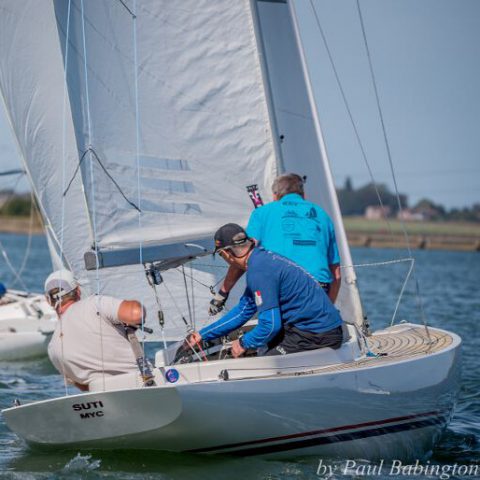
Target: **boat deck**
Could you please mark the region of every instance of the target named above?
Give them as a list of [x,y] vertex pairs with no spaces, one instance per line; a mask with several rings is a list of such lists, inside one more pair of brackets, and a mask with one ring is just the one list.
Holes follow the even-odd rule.
[[[177,384],[215,381],[219,379],[240,380],[325,373],[344,372],[354,369],[366,369],[432,354],[449,348],[455,341],[455,335],[433,328],[426,330],[424,326],[412,324],[401,324],[376,332],[366,339],[370,353],[366,356],[362,354],[354,335],[344,345],[343,351],[327,349],[275,357],[254,357],[234,360],[230,359],[214,360],[203,363],[200,370],[197,362],[178,364],[174,367],[180,374]],[[140,387],[139,376],[134,373],[108,378],[106,382],[107,390]],[[162,357],[156,358],[155,379],[158,386],[169,385],[164,370],[170,368],[170,363],[165,364]],[[102,381],[91,385],[91,391],[101,391],[105,388]]]
[[321,372],[330,371],[338,371],[355,368],[363,368],[388,363],[396,362],[400,360],[405,360],[414,357],[426,355],[441,351],[449,346],[453,343],[453,337],[447,332],[430,327],[426,328],[422,326],[405,324],[401,324],[382,331],[376,332],[366,339],[369,348],[373,355],[353,362],[349,362],[339,365],[333,365],[321,368]]
[[[370,353],[371,354],[355,360],[322,366],[306,365],[298,367],[294,371],[280,368],[276,370],[275,376],[295,376],[322,373],[330,373],[358,369],[372,368],[381,365],[385,365],[436,353],[448,348],[454,341],[454,336],[445,331],[430,327],[427,329],[423,326],[408,323],[397,325],[381,331],[376,332],[366,339]],[[272,376],[272,373],[255,375],[255,377],[267,378]],[[251,374],[243,378],[252,378]]]
[[431,327],[427,328],[418,326],[409,326],[399,325],[388,330],[388,333],[378,332],[368,338],[368,344],[373,353],[380,354],[386,353],[390,356],[408,356],[421,354],[432,353],[439,351],[448,346],[453,342],[453,337],[446,332]]

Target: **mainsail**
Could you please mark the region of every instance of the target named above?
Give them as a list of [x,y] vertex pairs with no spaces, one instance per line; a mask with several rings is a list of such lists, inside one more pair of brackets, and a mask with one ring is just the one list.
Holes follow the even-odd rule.
[[[275,175],[286,170],[308,175],[307,190],[309,198],[321,204],[334,217],[343,263],[351,264],[339,211],[308,85],[294,13],[294,5],[276,1],[225,0],[141,1],[128,0],[4,1],[1,19],[1,71],[0,86],[30,177],[48,227],[50,245],[91,291],[142,300],[148,307],[150,320],[157,309],[141,263],[158,259],[171,269],[163,273],[164,286],[158,289],[170,336],[179,336],[185,332],[181,317],[206,319],[204,313],[209,295],[208,286],[218,282],[225,270],[210,257],[201,257],[183,270],[179,265],[209,248],[213,232],[223,223],[234,222],[245,225],[252,210],[246,187],[256,183],[266,201],[271,200],[270,187]],[[362,322],[353,269],[349,269],[341,294],[340,308],[348,321]]]

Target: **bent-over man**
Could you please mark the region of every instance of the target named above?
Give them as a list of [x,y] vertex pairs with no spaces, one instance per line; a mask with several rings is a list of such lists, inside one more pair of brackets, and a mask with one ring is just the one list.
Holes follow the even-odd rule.
[[141,304],[134,300],[122,300],[107,296],[95,295],[82,299],[80,289],[72,273],[67,270],[61,270],[51,273],[45,283],[45,291],[48,303],[55,309],[59,319],[48,348],[49,357],[53,364],[69,381],[82,390],[88,390],[91,381],[104,377],[125,373],[138,372],[136,360],[125,330],[125,325],[138,326],[145,315]]
[[[253,238],[265,249],[281,255],[300,265],[316,279],[329,296],[330,300],[334,303],[339,292],[341,280],[340,261],[333,223],[328,215],[320,206],[304,199],[304,181],[298,174],[290,173],[277,177],[273,183],[272,190],[274,201],[252,211],[246,231],[249,237]],[[219,313],[223,308],[231,289],[242,275],[243,271],[232,264],[229,269],[221,287],[211,302],[209,312],[212,316]]]
[[301,267],[284,257],[257,246],[253,240],[249,238],[243,228],[235,224],[225,224],[215,234],[215,249],[228,264],[246,272],[246,289],[238,304],[219,320],[188,336],[186,342],[192,346],[203,340],[209,341],[226,335],[244,324],[258,311],[258,325],[238,340],[232,342],[232,353],[234,357],[240,356],[248,349],[256,349],[265,346],[269,347],[266,355],[286,354],[326,347],[339,348],[342,342],[342,320],[339,313],[315,278]]

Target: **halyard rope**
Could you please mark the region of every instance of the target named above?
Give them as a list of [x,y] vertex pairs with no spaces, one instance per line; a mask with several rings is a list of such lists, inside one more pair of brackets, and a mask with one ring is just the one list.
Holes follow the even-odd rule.
[[[388,159],[396,194],[398,208],[401,216],[400,220],[409,256],[412,257],[411,249],[408,235],[402,215],[402,207],[389,143],[378,91],[376,79],[373,67],[362,14],[359,0],[356,3],[367,57],[374,90],[377,108],[381,124]],[[312,0],[310,2],[317,25],[323,40],[339,89],[358,142],[361,150],[362,156],[366,165],[377,195],[383,214],[383,203],[379,192],[361,140],[349,105],[329,47],[316,10]],[[425,327],[428,337],[429,335],[427,321],[423,307],[423,303],[420,292],[419,284],[415,274],[414,267],[408,276],[412,273],[414,278],[417,298],[423,323]],[[385,219],[393,239],[393,231],[387,217]]]
[[[7,266],[10,270],[13,276],[13,281],[12,286],[18,282],[25,291],[28,292],[28,289],[25,284],[23,280],[20,276],[18,271],[13,265],[2,242],[0,240],[0,250],[3,257]],[[20,173],[15,182],[12,189],[12,192],[2,206],[0,210],[4,208],[10,201],[13,197],[16,188],[18,184],[23,176],[23,173]]]
[[[67,20],[65,43],[65,67],[63,83],[63,97],[62,120],[62,192],[65,192],[66,172],[66,116],[67,94],[67,79],[69,55],[70,16],[71,12],[71,0],[68,1]],[[62,193],[61,200],[61,221],[60,244],[60,255],[63,262],[64,233],[65,217],[65,195]],[[60,340],[62,361],[62,365],[65,366],[64,345],[63,322],[62,315],[59,315],[60,329]],[[63,375],[65,394],[68,397],[68,382],[64,370]]]
[[[102,318],[99,313],[99,298],[100,290],[99,267],[98,249],[96,221],[95,183],[94,180],[92,155],[91,153],[89,165],[92,200],[92,222],[94,247],[95,261],[96,299],[97,314],[99,322],[100,332],[101,363],[102,371],[102,383],[103,389],[105,392],[105,371],[104,360],[103,337]],[[89,145],[87,150],[91,150],[92,140],[92,129],[91,120],[88,69],[87,56],[85,25],[84,0],[81,0],[82,26],[83,51],[84,63],[85,92],[87,116],[88,138]]]
[[[136,7],[137,5],[136,0],[133,1],[133,13],[122,3],[132,15],[133,25],[132,25],[134,61],[134,88],[135,110],[135,150],[137,173],[137,198],[138,224],[139,232],[142,232],[142,225],[141,216],[142,218],[141,205],[142,201],[140,183],[140,123],[139,100],[138,95],[139,91],[138,84],[138,62],[137,39]],[[145,298],[142,298],[141,305],[142,305],[141,324],[142,335],[145,335],[144,326],[145,328],[144,307],[143,307]],[[140,265],[143,265],[143,242],[140,234],[139,245],[139,261]],[[143,358],[145,358],[145,342],[142,342],[142,350]],[[166,346],[163,329],[163,325],[161,325],[163,341]],[[143,361],[142,368],[146,367],[147,363]],[[157,299],[158,300],[156,289],[154,288]],[[144,371],[142,371],[142,376],[144,376]]]
[[328,43],[324,31],[322,27],[315,7],[312,0],[310,2],[314,15],[318,29],[320,33],[339,89],[349,118],[365,164],[376,193],[382,212],[382,216],[386,222],[392,239],[394,238],[393,229],[385,214],[385,210],[382,199],[369,162],[356,124],[341,81]]
[[[382,109],[374,70],[366,34],[364,22],[359,0],[357,0],[356,3],[359,16],[362,33],[374,90],[377,107],[382,129],[388,160],[394,185],[398,207],[400,214],[400,221],[404,235],[409,256],[412,256],[411,248],[409,239],[402,213],[403,212],[402,208],[392,156]],[[420,291],[418,280],[415,274],[415,270],[413,267],[412,272],[415,284],[416,291],[416,295],[419,305],[421,315],[428,338],[431,340],[425,313],[423,306],[423,302]]]

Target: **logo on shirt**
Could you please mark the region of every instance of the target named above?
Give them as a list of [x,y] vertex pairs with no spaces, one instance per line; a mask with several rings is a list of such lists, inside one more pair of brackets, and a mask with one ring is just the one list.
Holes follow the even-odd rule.
[[260,291],[255,291],[254,295],[255,297],[255,303],[257,307],[261,306],[263,304],[263,300]]

